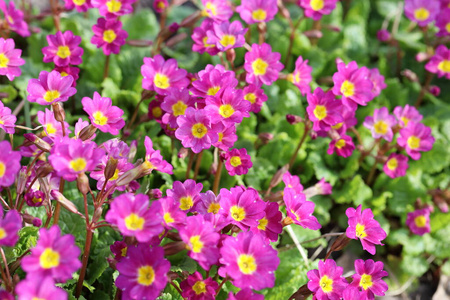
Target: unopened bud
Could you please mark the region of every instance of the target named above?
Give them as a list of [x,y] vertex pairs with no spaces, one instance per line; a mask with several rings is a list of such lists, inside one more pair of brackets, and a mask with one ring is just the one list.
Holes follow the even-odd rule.
[[164,245],[163,247],[164,251],[164,256],[169,256],[174,255],[184,250],[186,250],[187,245],[184,242],[180,241],[175,241],[177,242],[172,242]]
[[287,216],[287,217],[284,218],[281,223],[282,226],[285,227],[294,223],[292,219],[293,218],[291,218]]
[[273,139],[274,135],[270,133],[266,132],[262,132],[264,133],[260,133],[258,136],[261,141],[263,145],[265,145],[271,141]]
[[31,142],[35,145],[41,150],[45,152],[50,152],[51,148],[51,145],[35,135],[36,134],[31,133],[28,133],[24,134],[24,136],[27,140]]
[[107,181],[111,179],[112,177],[116,175],[117,166],[118,164],[118,160],[111,157],[109,158],[104,171],[105,181]]
[[25,189],[28,177],[27,172],[27,167],[23,166],[25,167],[22,167],[20,171],[19,171],[17,183],[17,194],[20,195],[25,191]]
[[180,26],[178,23],[175,22],[170,25],[169,26],[169,31],[173,33],[175,33],[179,30]]
[[83,218],[85,218],[78,210],[76,206],[70,201],[66,198],[65,198],[63,194],[56,190],[52,190],[50,194],[54,200],[61,204],[61,206],[68,210],[68,211],[76,214],[82,217]]
[[160,189],[151,189],[147,194],[151,200],[160,199],[162,197],[162,193]]
[[127,185],[132,181],[138,178],[141,173],[142,167],[138,166],[122,174],[116,181],[116,185],[117,187]]
[[84,127],[79,134],[79,138],[83,141],[85,141],[91,138],[95,133],[97,129],[97,128],[92,125],[90,125],[85,127]]
[[194,26],[197,21],[201,18],[201,11],[196,11],[196,12],[190,15],[184,19],[182,21],[180,24],[181,27],[190,27]]
[[289,169],[289,164],[285,164],[281,169],[276,172],[271,181],[269,185],[269,188],[272,188],[276,186],[282,181],[283,177],[283,176]]
[[53,110],[55,119],[59,122],[64,122],[65,118],[65,112],[61,102],[56,102],[52,104],[52,106]]
[[234,49],[230,49],[226,51],[226,55],[227,61],[232,62],[230,63],[234,62],[234,61],[236,57],[236,53]]
[[432,54],[424,52],[419,52],[415,57],[417,62],[422,62],[427,60],[431,58]]
[[40,178],[45,177],[49,174],[54,170],[50,163],[46,162],[40,166],[36,171],[36,177]]
[[300,116],[289,114],[287,114],[286,117],[287,122],[291,124],[292,125],[294,125],[303,121],[303,120]]
[[86,174],[84,173],[79,173],[77,177],[77,187],[80,192],[84,195],[86,195],[89,193],[90,189],[89,184],[89,180]]
[[342,233],[333,243],[330,249],[330,251],[334,252],[335,251],[339,251],[343,249],[348,245],[351,240],[351,239],[346,236],[346,233]]
[[181,148],[178,153],[178,158],[182,159],[186,158],[189,153],[189,149],[185,148]]
[[419,80],[417,74],[410,70],[408,69],[406,69],[402,71],[401,74],[403,76],[412,82],[418,82]]
[[101,206],[99,207],[97,207],[94,212],[93,219],[92,219],[94,223],[98,221],[101,218],[103,210]]
[[137,149],[137,140],[133,140],[130,144],[128,158],[128,162],[130,162],[134,161],[135,155],[136,157]]
[[382,42],[386,42],[390,40],[391,39],[391,35],[388,30],[384,29],[382,29],[377,32],[377,39]]
[[441,91],[439,87],[438,86],[432,85],[431,87],[430,85],[429,91],[433,96],[437,97],[439,96]]
[[40,227],[42,225],[42,221],[38,218],[33,216],[26,213],[23,213],[22,216],[24,222],[28,224],[32,225],[36,227]]
[[322,38],[323,34],[322,31],[318,30],[308,30],[310,31],[306,31],[302,33],[309,38]]

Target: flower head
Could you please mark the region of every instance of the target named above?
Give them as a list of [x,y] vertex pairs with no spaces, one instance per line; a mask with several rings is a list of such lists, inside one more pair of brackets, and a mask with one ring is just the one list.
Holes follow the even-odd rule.
[[317,230],[321,228],[320,224],[317,220],[312,214],[314,212],[315,204],[310,201],[306,201],[305,195],[302,193],[296,193],[294,189],[290,188],[284,188],[283,199],[286,206],[286,211],[288,219],[288,224],[294,223],[303,227],[313,230]]
[[153,6],[154,10],[158,13],[162,13],[169,5],[168,0],[157,0],[153,1]]
[[284,172],[282,179],[284,184],[285,184],[285,188],[290,188],[294,190],[296,194],[299,194],[303,192],[303,187],[301,183],[300,184],[300,179],[299,177],[295,175],[291,175],[291,174],[288,170],[285,174]]
[[223,127],[223,129],[219,132],[218,133],[218,141],[212,145],[224,151],[228,151],[229,148],[233,147],[234,143],[236,142],[238,138],[236,134],[236,126],[234,125],[229,125],[231,126]]
[[430,226],[430,215],[431,211],[428,207],[427,208],[419,209],[414,211],[407,214],[406,224],[410,229],[412,233],[419,235],[424,235],[425,233],[429,233],[431,229]]
[[214,300],[216,295],[216,290],[219,286],[217,282],[210,277],[209,277],[204,280],[201,274],[197,271],[192,274],[185,280],[180,283],[180,288],[182,291],[182,297],[193,300]]
[[109,19],[115,19],[120,16],[131,13],[133,10],[132,4],[137,0],[91,0],[92,6],[98,8],[101,15]]
[[233,11],[228,1],[224,0],[202,0],[203,7],[204,7],[202,11],[202,15],[208,17],[217,22],[221,22],[228,21],[231,17],[233,15]]
[[[444,45],[439,45],[436,50],[435,54],[425,66],[426,70],[432,73],[437,73],[438,77],[442,77],[444,76],[448,79],[450,79],[450,50]],[[432,3],[431,0],[430,3]]]
[[264,102],[266,102],[268,98],[263,89],[254,84],[250,84],[243,89],[244,99],[245,100],[249,101],[251,105],[250,107],[250,111],[256,113],[260,111],[262,106]]
[[419,123],[422,119],[423,117],[414,106],[411,106],[407,104],[406,103],[405,107],[398,106],[394,108],[394,114],[396,117],[398,121],[398,123],[402,128],[407,126],[410,120],[411,121],[415,123]]
[[369,77],[373,84],[372,94],[375,97],[379,96],[382,90],[386,88],[387,86],[385,83],[385,79],[383,75],[381,75],[378,68],[373,68],[375,69],[369,69]]
[[0,212],[0,246],[4,246],[11,247],[15,245],[19,239],[18,232],[22,227],[22,219],[19,213],[15,210],[11,210],[7,212],[4,217],[3,208]]
[[39,190],[31,190],[31,191],[25,194],[24,198],[28,206],[33,207],[38,207],[43,205],[44,204],[44,200],[46,200],[46,196],[45,193]]
[[198,73],[198,80],[192,81],[192,88],[189,89],[193,96],[201,97],[214,96],[224,89],[229,87],[229,91],[235,88],[238,84],[238,80],[237,80],[233,71],[228,71],[221,65],[214,66],[210,65],[207,65],[206,68]]
[[413,0],[405,0],[405,5],[404,9],[405,11],[405,15],[412,21],[418,23],[418,25],[423,27],[430,23],[434,21],[439,12],[440,5],[438,1]]
[[343,290],[347,287],[348,283],[342,275],[343,271],[342,267],[337,266],[335,261],[331,259],[328,259],[324,261],[319,261],[318,269],[311,270],[307,272],[307,276],[309,280],[307,286],[309,290],[313,292],[315,299],[325,300],[332,299],[340,299],[342,295]]
[[248,299],[255,300],[264,300],[264,295],[258,294],[253,292],[251,288],[244,288],[234,295],[231,291],[229,294],[227,300],[250,300]]
[[[59,122],[55,119],[54,112],[46,108],[45,107],[45,111],[38,111],[37,115],[38,117],[38,122],[43,126],[44,132],[43,130],[43,135],[47,136],[52,140],[56,138],[57,137],[63,137],[63,128],[61,122]],[[70,133],[69,126],[68,122],[64,122],[64,128],[66,133]]]
[[281,224],[282,214],[279,210],[279,204],[275,202],[271,202],[266,205],[265,211],[265,215],[262,219],[258,220],[258,227],[252,227],[251,230],[256,234],[260,234],[264,236],[267,241],[278,241],[278,235],[282,233],[283,228]]
[[319,87],[314,90],[313,94],[308,94],[307,97],[308,105],[307,110],[309,119],[313,121],[313,130],[318,131],[320,130],[327,131],[332,128],[330,127],[344,121],[340,112],[342,105],[340,101],[336,100],[334,95],[331,91],[325,92]]
[[225,166],[230,176],[239,175],[245,175],[252,166],[251,156],[247,154],[247,150],[244,148],[240,149],[231,149],[230,151],[226,152],[224,157],[225,159]]
[[[129,162],[126,158],[121,158],[117,160],[117,165],[115,170],[113,176],[109,178],[107,182],[105,176],[105,170],[107,166],[109,161],[114,158],[107,155],[104,155],[100,163],[96,167],[95,171],[91,172],[90,177],[97,180],[97,189],[101,191],[105,184],[105,190],[107,191],[115,184],[119,177],[125,173],[133,168],[133,164]],[[118,190],[123,191],[128,187],[125,185],[122,186],[116,187],[115,186],[113,191]],[[134,181],[132,185],[138,183]]]
[[302,60],[304,59],[300,56],[299,56],[296,61],[295,66],[293,73],[289,74],[287,79],[293,83],[294,85],[298,87],[303,97],[306,93],[306,95],[310,93],[310,84],[312,80],[312,76],[311,75],[312,69],[308,64],[308,60]]
[[383,270],[384,264],[380,261],[376,262],[371,259],[365,260],[359,259],[354,262],[356,273],[352,276],[353,280],[351,286],[358,288],[360,291],[360,299],[366,299],[371,300],[375,299],[375,295],[378,296],[385,296],[384,292],[388,290],[388,285],[380,278],[388,276],[388,272]]
[[405,175],[408,168],[408,157],[401,154],[398,154],[392,153],[388,158],[383,167],[383,169],[386,174],[387,175],[392,178],[400,177]]
[[9,1],[9,3],[4,1],[0,1],[0,10],[3,12],[5,21],[6,27],[17,33],[22,37],[26,37],[30,35],[30,33],[27,22],[25,22],[24,17],[24,13],[20,9],[16,9],[14,1]]
[[71,10],[75,8],[78,12],[85,12],[89,9],[92,8],[91,1],[92,0],[64,0],[65,4],[65,8],[68,10]]
[[340,156],[344,157],[348,157],[352,154],[355,147],[351,137],[346,135],[344,135],[336,139],[332,140],[329,145],[329,147],[327,151],[327,154],[331,155],[335,152]]
[[11,114],[11,109],[5,106],[4,106],[3,102],[0,101],[0,128],[4,130],[6,133],[10,134],[14,134],[15,131],[14,126],[15,128],[15,123],[17,119],[15,115]]
[[299,5],[304,9],[305,16],[313,19],[314,20],[319,20],[321,19],[323,15],[327,15],[331,13],[335,8],[338,0],[298,0]]
[[160,199],[161,207],[162,208],[161,213],[163,217],[163,225],[169,229],[173,228],[177,228],[181,226],[184,226],[186,217],[186,212],[180,209],[180,204],[170,197],[165,197]]
[[15,178],[21,167],[20,163],[21,157],[20,153],[16,151],[12,151],[11,144],[7,141],[1,141],[0,144],[0,187],[8,187],[14,183]]
[[123,241],[115,241],[110,247],[110,249],[114,256],[114,259],[119,262],[122,258],[126,257],[128,248],[128,245]]
[[249,0],[247,1],[242,1],[241,5],[236,8],[236,10],[240,15],[240,16],[247,24],[251,24],[263,22],[269,22],[274,18],[278,11],[277,0]]
[[203,187],[202,183],[196,183],[193,179],[188,179],[183,183],[179,181],[175,181],[173,184],[173,189],[167,189],[167,196],[171,198],[179,204],[179,208],[184,211],[190,211],[194,206],[200,199],[200,193]]
[[402,147],[404,147],[408,155],[414,160],[418,160],[421,156],[421,152],[423,152],[431,150],[435,140],[431,133],[431,128],[428,127],[420,123],[415,123],[410,121],[406,127],[400,130],[400,136],[397,140],[397,143]]
[[68,66],[61,67],[57,66],[54,66],[56,67],[52,70],[58,72],[62,75],[61,76],[65,77],[69,75],[73,77],[73,80],[72,87],[76,87],[76,82],[79,78],[79,75],[80,69],[76,67]]
[[44,55],[43,61],[47,63],[53,62],[58,66],[78,65],[82,63],[82,56],[84,51],[79,45],[81,41],[81,37],[74,35],[70,30],[63,33],[59,31],[54,35],[48,35],[47,39],[49,46],[44,47],[42,51]]
[[25,60],[21,59],[22,50],[18,49],[15,49],[15,44],[13,39],[8,39],[0,38],[0,75],[6,75],[11,82],[16,77],[21,75],[21,70],[19,67],[24,64],[25,64]]
[[55,281],[49,276],[43,276],[36,274],[27,274],[27,277],[16,285],[15,291],[18,296],[19,300],[41,299],[52,300],[67,300],[68,296],[67,292],[63,289],[55,286]]
[[367,116],[363,124],[366,128],[370,129],[372,134],[373,138],[377,139],[379,138],[383,138],[391,143],[393,137],[393,133],[392,129],[396,123],[395,117],[392,115],[390,115],[388,110],[385,106],[379,109],[375,109],[373,117],[371,116]]
[[76,92],[76,89],[72,87],[73,80],[73,76],[61,76],[60,72],[54,71],[49,72],[45,71],[41,71],[39,75],[39,79],[30,79],[27,87],[27,91],[29,94],[27,98],[30,102],[36,102],[42,105],[48,105],[52,104],[56,102],[63,102],[67,101],[69,97],[73,96]]
[[93,25],[92,29],[94,33],[94,35],[91,40],[91,43],[102,49],[105,55],[110,55],[111,53],[118,54],[120,51],[120,47],[125,44],[125,41],[128,36],[128,33],[122,29],[122,24],[119,20],[99,18],[97,21],[97,24]]
[[212,123],[222,122],[225,126],[229,126],[235,123],[241,123],[244,117],[249,117],[250,103],[244,100],[242,90],[236,90],[232,88],[226,88],[218,92],[215,96],[211,96],[206,98],[206,103],[205,112],[210,116]]
[[163,122],[168,123],[173,128],[178,128],[177,122],[177,118],[182,115],[184,115],[187,108],[195,106],[195,99],[189,95],[189,89],[185,89],[177,90],[179,89],[174,89],[166,96],[161,104],[161,109],[163,109],[165,113],[163,117]]
[[216,197],[216,195],[211,191],[209,190],[205,192],[207,193],[200,193],[200,200],[196,203],[195,207],[195,211],[199,212],[201,214],[208,214],[206,213],[218,214],[221,207],[220,204],[220,196]]
[[226,21],[219,23],[213,23],[212,30],[207,31],[207,44],[214,44],[221,51],[226,51],[230,49],[242,47],[245,43],[245,38],[244,36],[248,29],[242,27],[242,24],[237,20],[230,23]]
[[156,95],[158,96],[150,102],[148,108],[148,116],[150,120],[155,120],[160,123],[164,113],[161,107],[162,101],[163,103],[162,97],[157,97],[160,95]]
[[160,154],[160,150],[153,150],[153,143],[150,137],[146,136],[144,143],[146,149],[146,153],[145,160],[143,166],[145,170],[145,174],[150,173],[154,169],[160,172],[169,174],[173,174],[173,166],[169,163],[163,159],[162,155]]
[[206,52],[211,55],[217,55],[220,51],[215,44],[211,44],[207,42],[208,38],[207,33],[208,31],[213,29],[214,20],[208,18],[203,20],[199,27],[194,28],[193,33],[191,37],[193,41],[192,51],[198,52],[198,53],[202,54]]
[[252,51],[245,53],[245,61],[244,68],[247,72],[246,79],[247,83],[259,85],[263,84],[270,85],[277,80],[279,73],[284,67],[280,61],[281,55],[277,52],[272,52],[272,49],[270,45],[266,43],[261,44],[263,45],[253,44],[252,47]]
[[450,7],[448,7],[444,9],[437,15],[435,24],[437,28],[438,26],[439,32],[435,35],[440,36],[446,36],[450,35]]

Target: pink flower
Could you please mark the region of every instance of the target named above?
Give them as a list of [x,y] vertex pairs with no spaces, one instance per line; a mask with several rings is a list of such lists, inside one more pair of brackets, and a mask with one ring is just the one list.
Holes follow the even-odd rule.
[[197,184],[194,180],[188,179],[183,183],[179,181],[175,181],[173,184],[173,189],[169,189],[165,192],[167,192],[167,196],[173,199],[177,203],[178,203],[181,210],[189,212],[200,199],[200,193],[203,187],[204,186],[200,183]]
[[153,143],[151,139],[147,136],[146,135],[144,143],[146,150],[146,154],[144,164],[143,162],[144,167],[148,172],[147,176],[154,169],[160,172],[169,174],[173,174],[173,166],[169,163],[163,159],[162,155],[160,154],[160,150],[154,150],[153,147]]
[[335,8],[338,0],[298,0],[298,5],[304,9],[305,16],[313,19],[314,20],[319,20],[321,19],[323,15],[327,15],[331,13]]
[[150,120],[155,120],[160,123],[163,116],[163,112],[161,108],[161,105],[163,101],[158,97],[160,95],[157,95],[157,97],[150,102],[148,108],[148,116]]
[[307,284],[308,289],[314,294],[314,298],[320,300],[336,299],[340,299],[343,291],[348,285],[347,281],[345,279],[342,275],[343,271],[342,267],[337,266],[335,261],[331,259],[328,259],[324,261],[319,261],[318,265],[318,269],[314,269],[307,272],[307,276],[309,280]]
[[240,13],[240,17],[248,24],[251,24],[263,22],[269,22],[274,18],[278,11],[277,0],[249,0],[247,1],[242,1],[241,5],[236,8],[236,12]]
[[400,130],[400,137],[397,139],[397,143],[402,147],[404,147],[408,155],[414,160],[418,160],[421,156],[421,152],[430,151],[435,141],[434,137],[431,134],[431,128],[428,127],[420,123],[415,123],[410,121],[406,127]]
[[13,39],[8,39],[0,38],[0,75],[6,75],[11,82],[16,77],[21,75],[21,69],[18,67],[26,63],[24,59],[20,58],[23,51],[19,49],[15,49],[15,44]]
[[211,122],[214,123],[222,122],[226,127],[229,126],[234,125],[234,123],[241,123],[244,117],[249,117],[250,103],[244,100],[243,94],[242,90],[236,90],[232,88],[225,88],[224,90],[220,90],[215,96],[211,96],[206,98],[206,102],[205,113],[211,118]]
[[297,194],[292,188],[285,188],[284,190],[283,199],[285,203],[287,216],[289,217],[288,224],[294,223],[303,227],[313,230],[317,230],[321,228],[320,224],[317,220],[312,214],[314,212],[315,204],[310,201],[306,201],[305,195],[302,193]]
[[43,205],[45,200],[46,200],[46,196],[42,191],[38,190],[31,190],[30,192],[25,194],[24,198],[28,206],[33,207],[39,207]]
[[357,259],[354,263],[356,274],[352,275],[353,280],[351,286],[358,288],[361,291],[359,295],[360,299],[366,299],[371,300],[375,299],[375,295],[378,296],[384,296],[386,291],[388,290],[388,285],[380,278],[388,276],[388,272],[383,270],[384,265],[381,261],[375,262],[371,259],[365,261],[361,259]]
[[344,135],[340,137],[340,138],[332,140],[329,145],[329,147],[327,151],[327,154],[331,155],[335,152],[340,156],[344,157],[348,157],[352,154],[355,147],[354,145],[351,137],[346,135]]
[[18,232],[22,227],[22,219],[19,213],[15,210],[10,210],[4,215],[3,208],[0,212],[0,246],[13,247],[17,242],[19,238]]
[[[15,298],[14,296],[5,290],[1,290],[0,288],[0,299],[5,300],[14,300]],[[17,295],[17,292],[16,293]]]
[[88,114],[93,126],[97,128],[103,132],[107,132],[114,135],[118,135],[120,130],[125,126],[125,122],[122,117],[124,112],[118,106],[113,106],[110,98],[105,97],[101,97],[98,92],[94,92],[93,99],[85,96],[82,100],[83,110]]
[[245,43],[245,35],[248,29],[242,27],[242,24],[237,20],[230,23],[226,21],[219,23],[214,23],[211,30],[207,30],[207,36],[208,38],[206,42],[209,44],[215,44],[217,48],[221,51],[226,51],[230,49],[242,47]]
[[431,211],[428,207],[427,208],[419,209],[414,211],[407,214],[406,224],[409,228],[413,234],[419,235],[423,235],[430,232],[431,228],[430,227],[430,215]]
[[180,204],[170,197],[165,197],[160,199],[161,207],[162,208],[161,213],[163,217],[163,224],[167,229],[177,228],[181,227],[185,225],[186,213],[179,208]]
[[377,39],[382,42],[386,42],[390,40],[391,39],[391,35],[389,31],[385,29],[382,29],[377,31]]
[[446,36],[450,35],[450,8],[448,7],[447,7],[437,14],[435,26],[438,27],[439,31],[436,35],[439,36]]
[[42,276],[49,276],[59,282],[64,282],[71,278],[73,273],[77,271],[81,267],[81,263],[78,258],[81,251],[76,245],[74,236],[69,234],[61,235],[61,231],[57,225],[53,225],[50,229],[42,228],[39,231],[39,239],[35,247],[31,249],[31,255],[24,257],[21,263],[23,270],[30,274],[34,274]]
[[178,68],[177,61],[174,59],[168,59],[166,62],[161,55],[157,55],[153,58],[144,57],[144,64],[141,68],[141,72],[144,78],[142,83],[142,87],[147,90],[154,91],[163,95],[167,95],[170,89],[179,89],[186,88],[190,82],[187,77],[187,71]]
[[48,105],[52,104],[56,102],[65,102],[72,96],[76,93],[76,89],[72,87],[73,80],[73,76],[67,76],[63,77],[59,72],[55,71],[51,71],[50,73],[46,71],[41,71],[39,75],[39,79],[30,79],[27,87],[27,91],[29,94],[27,98],[31,102],[36,102],[42,105]]
[[14,182],[15,178],[21,167],[20,163],[21,157],[20,153],[16,151],[12,151],[11,144],[7,141],[1,141],[0,144],[0,187],[7,187],[11,186]]
[[400,126],[405,128],[408,124],[410,120],[411,121],[415,123],[419,123],[422,119],[423,117],[414,106],[411,106],[407,104],[406,103],[405,107],[398,106],[394,108],[394,114],[396,117]]
[[363,124],[366,128],[370,129],[372,134],[373,138],[377,139],[380,138],[384,138],[386,141],[391,142],[393,137],[393,133],[392,128],[396,125],[396,121],[394,116],[389,114],[389,110],[385,107],[381,107],[383,108],[373,110],[375,111],[373,116],[367,116]]
[[227,127],[223,127],[223,131],[217,133],[219,137],[217,142],[212,145],[224,151],[228,151],[229,148],[233,147],[234,143],[236,142],[238,138],[236,134],[236,127],[233,123],[233,125]]
[[434,21],[436,17],[439,12],[439,1],[414,0],[405,0],[405,5],[404,9],[405,11],[405,15],[412,21],[418,23],[418,25],[423,27],[430,23]]
[[258,113],[261,109],[262,106],[264,102],[266,102],[268,98],[263,89],[254,84],[250,84],[243,89],[244,96],[244,100],[245,100],[249,101],[251,105],[250,110],[251,112]]
[[294,190],[296,194],[298,194],[302,193],[303,189],[303,187],[300,182],[300,178],[299,177],[295,175],[291,175],[291,174],[288,170],[285,174],[284,172],[282,179],[284,184],[285,184],[285,188],[290,188]]
[[11,109],[5,106],[4,106],[3,102],[0,101],[0,128],[4,130],[6,133],[10,134],[14,134],[15,131],[14,126],[15,128],[15,123],[17,119],[15,115],[11,114]]
[[78,65],[82,63],[82,56],[84,51],[79,45],[81,41],[81,37],[74,35],[70,30],[63,33],[59,31],[54,35],[48,35],[47,39],[49,46],[42,48],[42,51],[44,55],[43,61],[47,63],[54,62],[58,66]]
[[253,44],[252,47],[252,51],[245,53],[245,61],[244,68],[247,72],[246,79],[247,83],[251,84],[255,84],[259,86],[262,84],[270,85],[277,80],[279,73],[284,67],[280,61],[281,55],[277,52],[272,52],[272,49],[270,45],[266,43],[261,44],[263,45]]
[[308,60],[303,60],[302,56],[299,56],[295,64],[295,68],[292,74],[289,74],[287,79],[293,83],[294,85],[298,87],[302,95],[303,96],[310,93],[310,84],[312,80],[312,76],[311,75],[312,69],[308,64]]
[[343,121],[340,111],[342,106],[341,102],[335,99],[335,97],[331,91],[325,92],[319,87],[314,90],[313,94],[308,93],[307,97],[308,105],[307,110],[309,118],[313,123],[313,130],[318,131],[320,130],[327,131],[331,129],[331,127]]
[[13,31],[19,34],[20,36],[25,37],[30,36],[30,32],[28,28],[28,24],[24,21],[24,13],[20,9],[16,9],[15,5],[13,1],[9,1],[9,4],[4,1],[0,1],[0,10],[3,12],[6,23],[6,28],[10,28]]
[[[106,182],[105,191],[108,191],[116,182],[118,178],[126,172],[133,168],[133,164],[129,162],[126,158],[118,159],[117,165],[114,173],[112,177]],[[105,155],[97,166],[95,170],[91,172],[90,177],[97,180],[97,188],[100,192],[105,184],[105,169],[109,160],[114,158]],[[113,191],[116,190],[123,191],[128,187],[124,184],[123,186],[115,187]]]
[[65,77],[69,75],[73,77],[73,80],[72,87],[76,87],[76,82],[79,78],[79,75],[80,69],[76,67],[68,66],[62,67],[54,66],[56,67],[52,70],[58,72],[62,75],[61,76]]
[[230,176],[239,175],[245,175],[252,166],[251,156],[247,154],[247,150],[244,148],[240,149],[233,149],[225,153],[224,157],[225,161],[225,166]]
[[191,37],[194,43],[193,42],[192,50],[201,54],[205,52],[213,56],[220,52],[218,48],[217,48],[215,44],[210,44],[206,41],[208,40],[207,31],[212,30],[214,22],[210,19],[204,19],[199,27],[194,28],[193,33]]
[[115,19],[120,16],[132,13],[133,9],[132,4],[137,0],[91,0],[92,6],[98,8],[101,15],[109,19]]
[[253,293],[252,289],[248,288],[244,288],[234,295],[233,294],[232,292],[229,292],[227,300],[250,300],[248,299],[255,300],[264,300],[264,295]]
[[325,181],[325,178],[323,178],[313,186],[306,189],[304,192],[306,199],[309,199],[317,195],[327,195],[332,194],[332,188],[331,184]]
[[390,177],[393,178],[404,176],[405,176],[406,172],[408,168],[408,157],[405,156],[401,154],[398,154],[392,153],[388,158],[383,167],[384,172]]
[[209,190],[205,192],[207,193],[200,193],[200,199],[196,204],[194,210],[200,213],[201,214],[208,214],[206,213],[218,214],[220,209],[220,197],[216,197],[214,193]]
[[117,268],[119,275],[115,283],[118,288],[122,290],[124,299],[156,299],[167,284],[168,280],[167,274],[170,269],[170,262],[164,258],[164,250],[160,247],[150,247],[145,244],[139,244],[136,246],[132,246],[128,247],[127,256],[117,263]]
[[356,210],[350,207],[346,210],[346,214],[348,218],[348,223],[349,227],[347,228],[346,233],[347,237],[351,239],[360,239],[362,245],[364,250],[368,251],[370,254],[375,255],[376,251],[375,245],[384,245],[380,242],[388,236],[385,231],[381,228],[379,223],[375,220],[371,209],[366,209],[362,211],[362,207],[363,206],[359,205]]
[[180,283],[180,288],[182,291],[182,295],[185,299],[196,300],[214,300],[216,295],[216,291],[219,287],[218,283],[209,277],[204,280],[201,274],[197,271],[192,274],[185,280]]
[[153,3],[153,7],[156,13],[162,13],[169,5],[168,0],[154,0]]
[[128,246],[124,241],[115,241],[110,247],[110,249],[114,256],[114,258],[117,262],[121,261],[122,258],[126,257]]
[[[53,111],[49,110],[50,109],[45,108],[45,112],[39,110],[37,114],[38,118],[38,122],[42,125],[44,130],[44,134],[53,140],[57,137],[63,137],[63,135],[62,124],[55,119]],[[66,122],[64,122],[64,126],[66,134],[68,134],[72,131],[69,130],[69,124]]]
[[223,89],[228,88],[234,88],[238,86],[238,82],[233,71],[228,71],[221,65],[217,65],[215,66],[208,64],[205,69],[198,73],[198,80],[193,80],[190,90],[193,96],[201,97],[214,96]]
[[189,95],[189,89],[182,89],[180,90],[176,89],[172,89],[169,93],[164,99],[161,104],[161,108],[166,112],[163,117],[164,118],[163,122],[169,124],[173,128],[178,128],[177,121],[176,121],[179,116],[184,115],[187,108],[195,106],[195,99]]
[[96,23],[92,28],[94,35],[91,40],[91,43],[102,49],[105,55],[110,55],[111,53],[118,54],[120,51],[120,47],[125,44],[125,41],[128,36],[128,33],[122,29],[122,23],[118,20],[99,18]]
[[436,50],[435,54],[425,66],[426,70],[432,73],[437,73],[437,74],[439,78],[444,76],[448,79],[450,79],[450,50],[444,45],[439,45]]
[[380,95],[381,91],[387,87],[387,85],[385,83],[385,79],[383,75],[381,75],[378,68],[373,68],[375,69],[369,69],[369,77],[373,84],[373,88],[372,91],[373,97],[376,97]]
[[91,1],[92,0],[64,0],[65,4],[65,8],[68,10],[71,10],[75,8],[78,12],[84,12],[88,11],[88,9],[92,8]]
[[67,292],[63,289],[55,286],[55,281],[49,276],[43,276],[36,274],[30,275],[16,285],[15,291],[18,296],[18,300],[32,300],[36,299],[57,300],[67,300],[68,296]]
[[[75,122],[75,127],[74,134],[75,134],[74,138],[76,139],[80,139],[80,134],[82,130],[90,125],[90,122],[86,121],[82,121],[84,120],[81,118],[79,118],[77,122],[76,124]],[[95,132],[87,141],[92,141],[96,136]]]
[[223,266],[219,267],[218,274],[223,277],[228,276],[232,278],[232,282],[236,287],[243,288],[249,288],[259,290],[266,288],[273,288],[275,281],[274,271],[277,269],[280,261],[277,255],[277,251],[272,248],[270,244],[266,243],[261,235],[250,232],[241,232],[235,237],[228,236],[223,242],[223,246],[220,250],[221,255],[220,262]]
[[265,240],[274,242],[278,240],[278,235],[282,233],[284,227],[281,225],[282,215],[280,211],[279,212],[279,207],[278,203],[274,202],[269,202],[266,206],[265,211],[265,215],[262,219],[258,220],[258,227],[252,227],[250,230],[256,234],[260,234],[264,236],[267,239]]
[[204,8],[202,11],[202,15],[210,18],[217,22],[221,22],[228,21],[231,17],[233,15],[233,11],[230,5],[227,0],[204,0],[200,1],[202,2]]

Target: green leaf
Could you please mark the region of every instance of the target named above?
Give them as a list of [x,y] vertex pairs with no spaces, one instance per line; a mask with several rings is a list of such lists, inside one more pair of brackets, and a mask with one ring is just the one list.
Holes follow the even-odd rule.
[[400,265],[403,270],[412,276],[420,277],[421,276],[427,271],[429,266],[425,258],[419,256],[405,255],[404,255]]
[[372,190],[364,182],[361,175],[357,175],[350,181],[346,181],[340,190],[333,193],[333,197],[337,203],[351,203],[353,202],[355,206],[357,206],[364,203],[364,202],[372,197]]

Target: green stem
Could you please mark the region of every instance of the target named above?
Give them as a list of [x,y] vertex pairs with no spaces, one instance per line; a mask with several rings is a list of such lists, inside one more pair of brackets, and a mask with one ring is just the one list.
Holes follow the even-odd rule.
[[304,132],[302,137],[300,141],[289,162],[289,170],[293,165],[294,163],[299,151],[305,140],[309,132],[310,128],[307,120],[304,120]]
[[218,195],[219,186],[220,182],[223,165],[223,161],[219,158],[218,164],[214,180],[213,185],[213,191],[215,195]]
[[196,164],[195,164],[193,180],[195,181],[197,178],[199,171],[202,159],[203,153],[203,151],[201,151],[197,156]]
[[194,158],[195,153],[190,150],[188,151],[190,151],[188,164],[187,166],[186,175],[186,179],[189,179],[190,175],[190,173],[192,166]]

